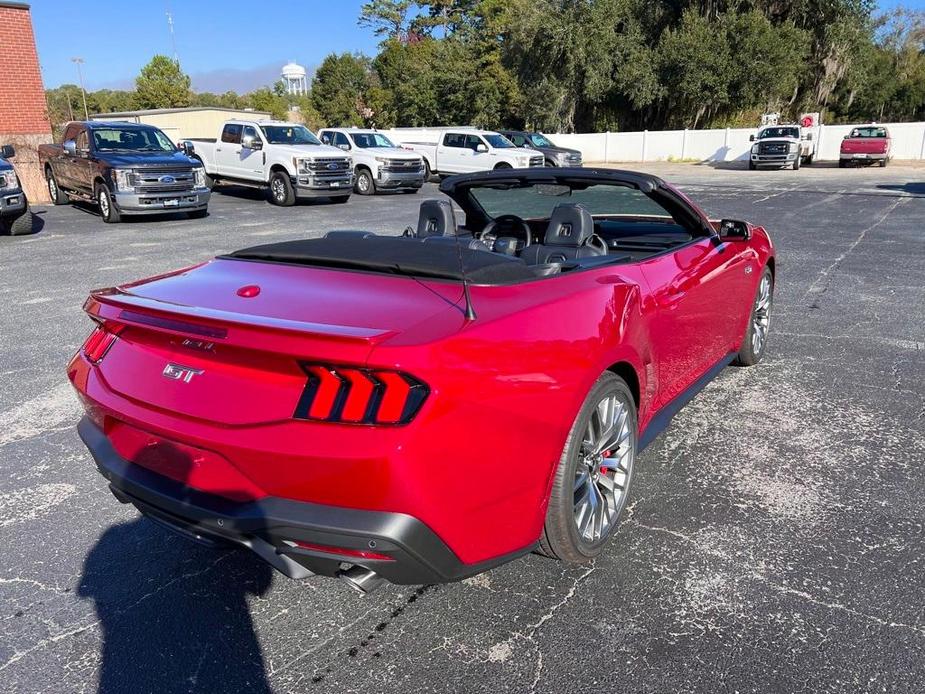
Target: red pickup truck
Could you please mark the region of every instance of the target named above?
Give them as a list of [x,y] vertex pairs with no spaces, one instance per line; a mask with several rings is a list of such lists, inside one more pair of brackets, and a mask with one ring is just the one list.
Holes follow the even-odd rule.
[[855,127],[843,140],[840,147],[839,167],[846,167],[849,162],[862,163],[878,162],[881,167],[885,167],[890,157],[891,151],[891,139],[888,130],[881,126],[872,125],[868,126]]

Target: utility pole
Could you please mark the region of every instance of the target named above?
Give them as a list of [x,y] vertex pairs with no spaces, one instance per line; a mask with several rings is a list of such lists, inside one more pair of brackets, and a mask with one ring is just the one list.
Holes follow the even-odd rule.
[[70,60],[75,63],[77,67],[78,75],[82,94],[84,111],[85,113],[85,120],[89,120],[89,117],[87,104],[86,93],[83,82],[81,66],[85,61],[80,57],[74,57]]

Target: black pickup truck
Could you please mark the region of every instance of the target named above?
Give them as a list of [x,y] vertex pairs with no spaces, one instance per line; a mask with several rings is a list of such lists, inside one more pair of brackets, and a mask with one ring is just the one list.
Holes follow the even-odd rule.
[[32,217],[25,194],[21,188],[18,178],[12,166],[7,160],[15,156],[15,149],[10,145],[3,145],[0,149],[0,232],[5,234],[16,235],[26,234],[32,232]]
[[65,204],[72,199],[97,202],[104,222],[118,223],[123,215],[138,215],[182,211],[193,217],[205,217],[211,192],[206,184],[205,172],[200,163],[179,150],[162,131],[150,125],[122,122],[85,121],[67,123],[61,145],[40,145],[39,156],[46,179],[50,196],[54,204]]

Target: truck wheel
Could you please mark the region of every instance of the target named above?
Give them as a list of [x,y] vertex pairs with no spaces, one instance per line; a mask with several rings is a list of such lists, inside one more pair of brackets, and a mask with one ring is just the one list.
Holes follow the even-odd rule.
[[512,167],[509,163],[505,162],[499,162],[494,168],[494,170],[509,169],[513,168]]
[[0,231],[11,236],[17,236],[31,234],[33,231],[33,216],[31,210],[27,205],[26,210],[19,216],[10,220],[0,220]]
[[95,190],[97,200],[102,218],[104,222],[110,224],[121,222],[121,214],[116,208],[111,194],[108,188],[102,184],[97,184]]
[[840,168],[845,168],[846,166],[846,161],[843,159],[839,159],[838,166]]
[[607,371],[595,383],[573,423],[555,473],[543,531],[540,537],[539,552],[549,557],[576,563],[588,561],[599,555],[616,529],[631,487],[637,441],[637,418],[634,398],[627,384],[614,373]]
[[424,182],[426,183],[431,181],[433,177],[433,173],[427,160],[424,158]]
[[272,204],[279,206],[292,206],[295,202],[295,196],[291,180],[287,172],[277,171],[271,176],[270,183],[270,192],[269,199]]
[[882,168],[886,167],[887,163],[887,160],[885,159],[881,159],[879,162],[879,166]]
[[355,186],[355,192],[361,195],[373,195],[376,191],[376,187],[370,172],[368,169],[360,168],[357,172]]
[[811,154],[805,159],[804,163],[807,167],[808,166],[812,165],[814,160],[814,156]]
[[547,168],[556,168],[557,166],[556,162],[550,159],[546,159],[544,162],[544,166]]
[[756,170],[756,165],[754,161],[750,160],[748,162],[748,166],[749,170]]
[[795,159],[793,163],[793,170],[796,171],[800,169],[801,161],[801,157],[799,154]]
[[58,205],[67,204],[69,201],[67,196],[59,187],[52,170],[49,168],[46,173],[46,179],[49,195],[53,204]]

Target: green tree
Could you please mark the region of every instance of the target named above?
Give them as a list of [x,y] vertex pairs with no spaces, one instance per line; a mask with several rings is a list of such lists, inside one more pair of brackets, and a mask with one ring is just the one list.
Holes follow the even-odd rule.
[[330,126],[344,126],[365,124],[376,115],[365,115],[370,91],[377,83],[371,68],[371,62],[369,58],[360,54],[343,53],[339,55],[333,54],[326,57],[316,71],[312,81],[311,96],[314,107],[326,124]]
[[163,55],[155,55],[149,63],[143,68],[136,80],[135,101],[137,108],[144,109],[184,107],[189,106],[192,101],[189,76],[182,72],[179,63]]

